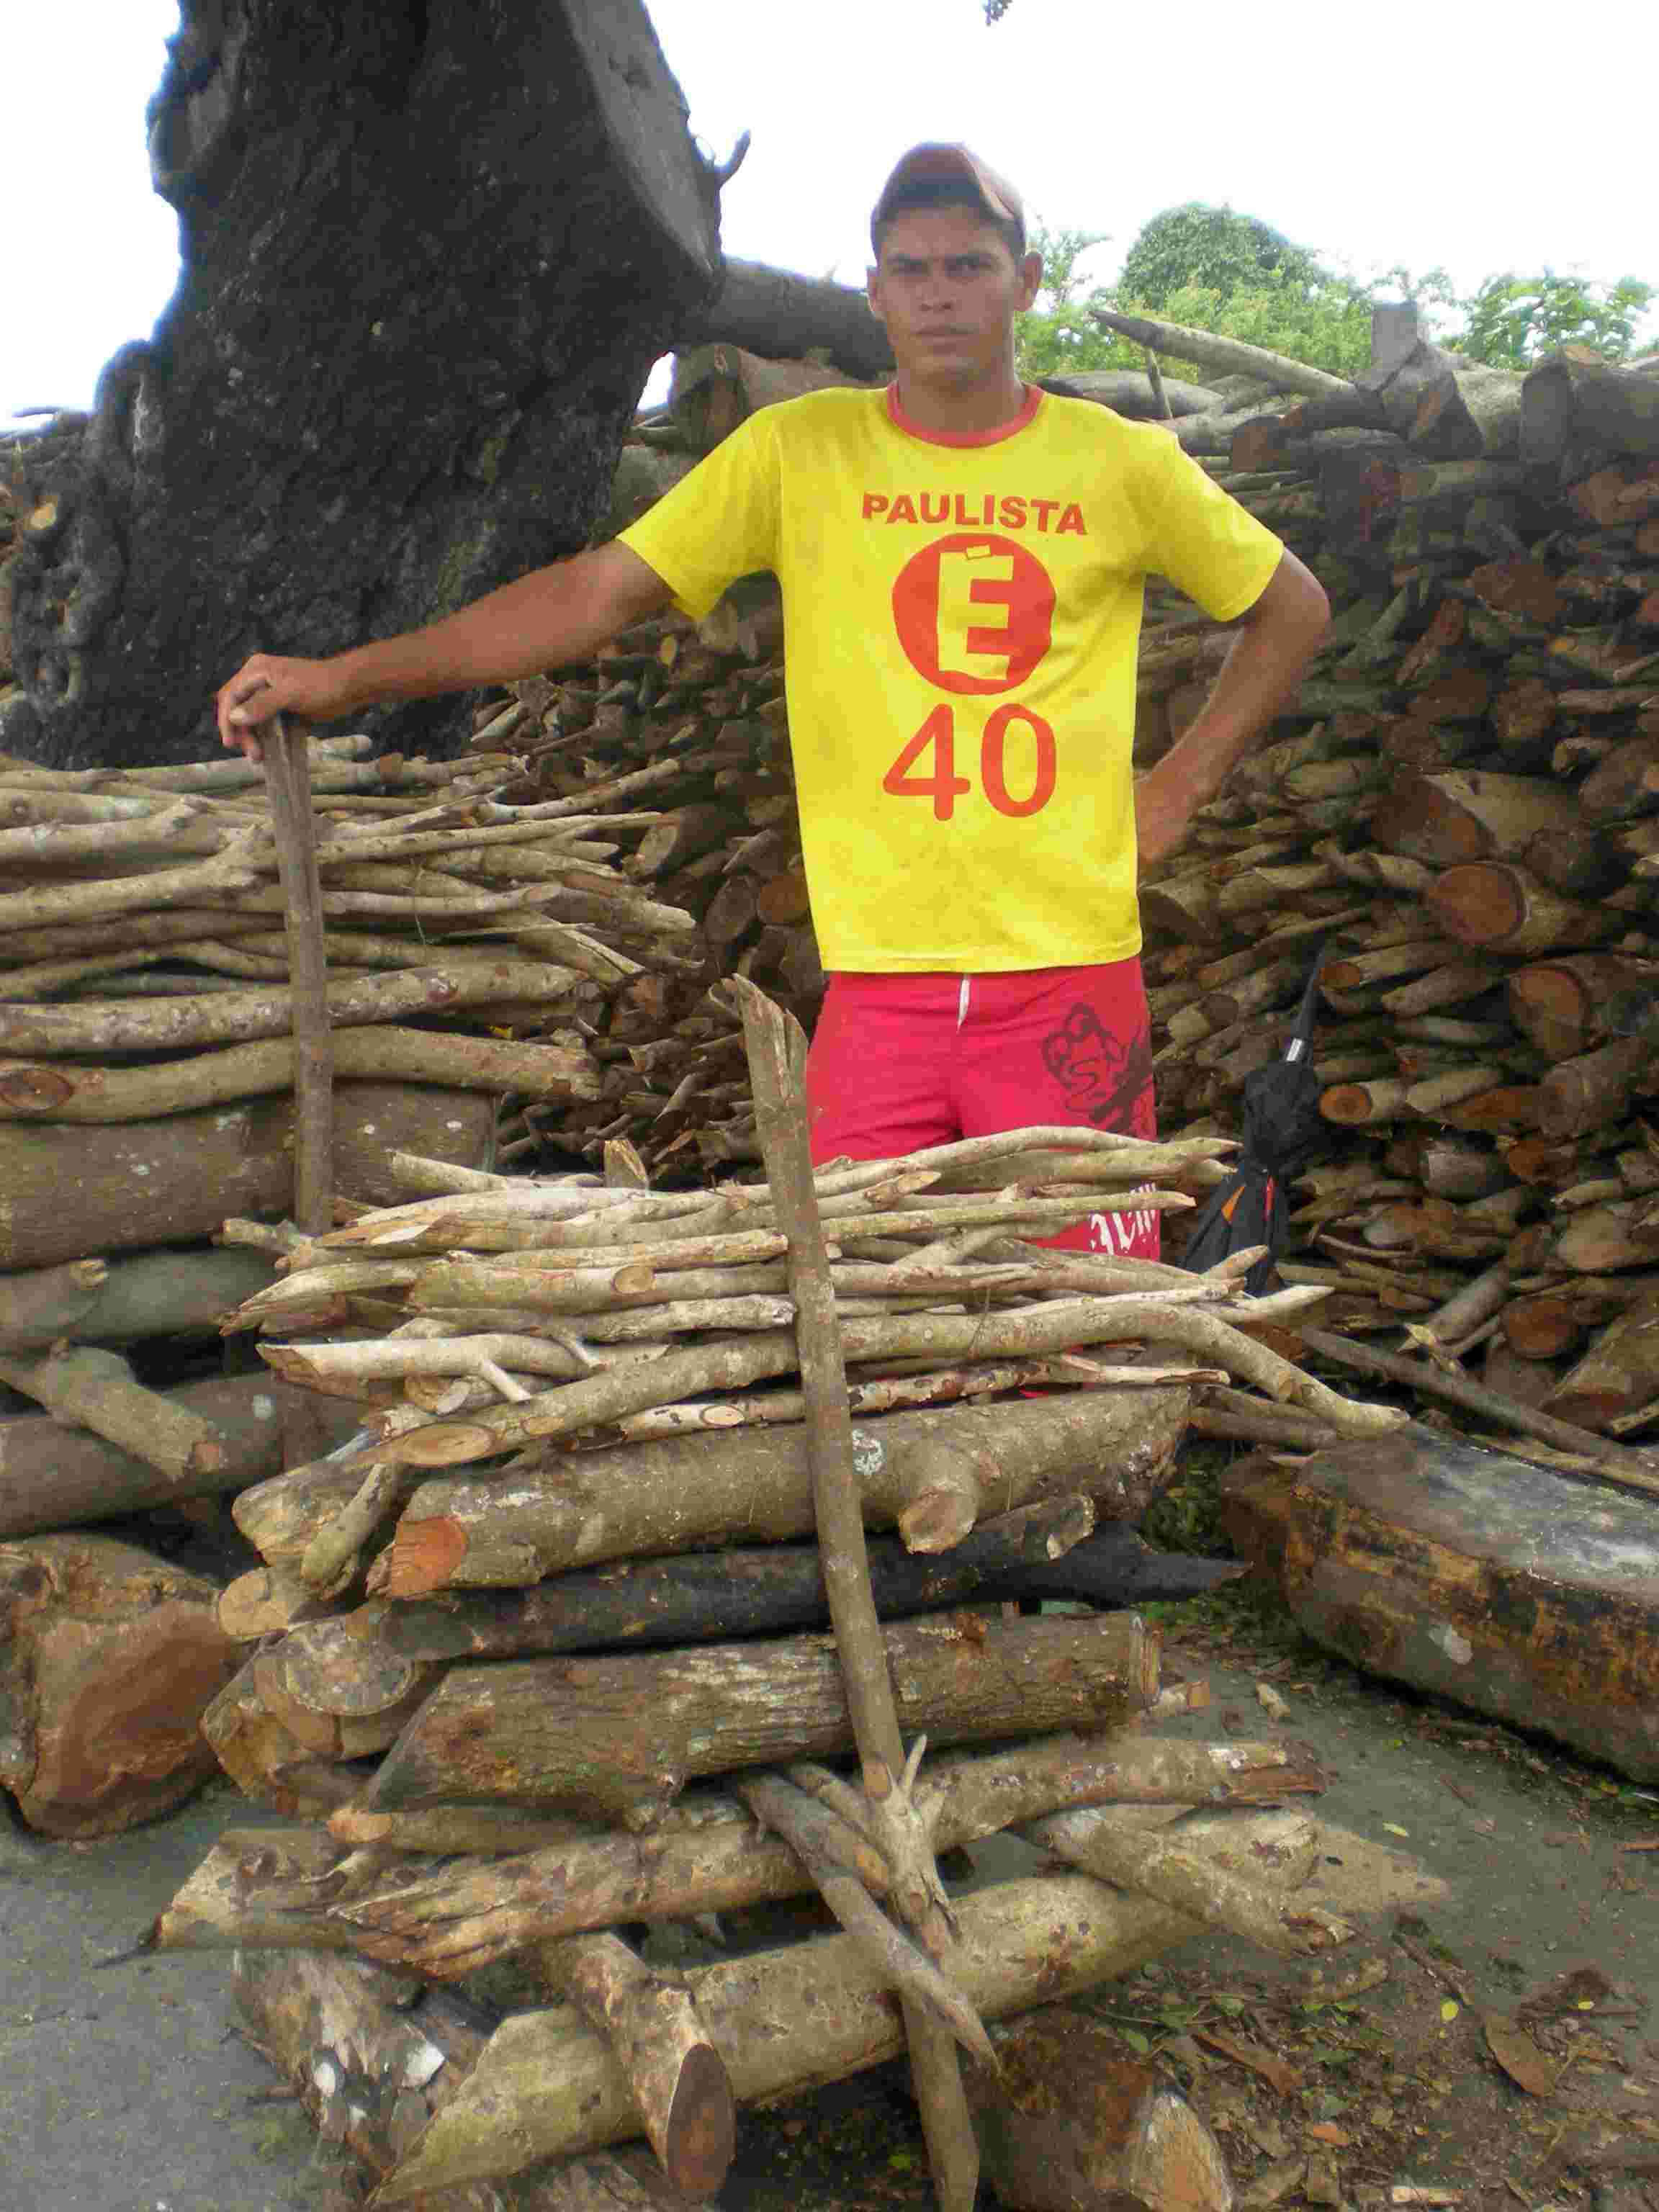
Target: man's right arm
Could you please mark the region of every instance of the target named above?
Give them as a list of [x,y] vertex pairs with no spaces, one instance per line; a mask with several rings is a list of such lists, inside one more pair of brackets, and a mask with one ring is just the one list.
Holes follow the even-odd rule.
[[621,543],[611,543],[538,569],[429,626],[315,661],[255,653],[217,693],[216,716],[222,744],[259,758],[258,725],[285,711],[312,722],[328,722],[374,703],[421,698],[514,680],[588,659],[615,634],[668,605],[671,589],[646,562]]

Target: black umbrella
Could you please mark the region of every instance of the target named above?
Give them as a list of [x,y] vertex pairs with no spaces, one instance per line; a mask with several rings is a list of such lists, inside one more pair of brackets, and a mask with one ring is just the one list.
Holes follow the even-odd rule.
[[1212,1267],[1230,1254],[1259,1243],[1269,1246],[1268,1254],[1248,1272],[1244,1286],[1254,1293],[1264,1289],[1275,1256],[1285,1242],[1289,1216],[1282,1188],[1322,1147],[1330,1133],[1317,1109],[1322,1085],[1311,1064],[1310,1047],[1323,947],[1316,954],[1283,1056],[1247,1077],[1243,1084],[1243,1148],[1226,1182],[1217,1186],[1194,1216],[1180,1264],[1196,1273]]

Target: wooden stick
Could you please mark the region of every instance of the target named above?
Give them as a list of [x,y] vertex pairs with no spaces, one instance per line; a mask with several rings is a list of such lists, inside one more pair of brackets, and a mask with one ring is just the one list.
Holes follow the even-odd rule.
[[262,751],[283,893],[293,1012],[295,1112],[295,1221],[301,1230],[320,1235],[332,1227],[332,1160],[333,1087],[331,1019],[326,994],[327,971],[315,826],[312,808],[306,725],[274,716]]
[[[937,1964],[950,1957],[951,1937],[930,1841],[915,1817],[886,1651],[871,1588],[839,1326],[813,1184],[803,1084],[806,1042],[799,1027],[744,979],[732,979],[729,991],[742,1015],[760,1142],[774,1204],[785,1232],[803,1389],[808,1407],[809,1461],[824,1579],[866,1795],[872,1808],[901,1816],[888,1824],[889,1861],[896,1877],[895,1903]],[[903,1997],[903,2024],[941,2212],[971,2212],[977,2188],[980,2154],[951,2034],[911,1999]]]
[[38,1358],[22,1355],[0,1356],[0,1381],[35,1399],[62,1421],[89,1429],[176,1480],[183,1495],[217,1486],[212,1479],[222,1472],[228,1457],[224,1443],[212,1425],[181,1405],[138,1384],[125,1360],[113,1352],[76,1346]]

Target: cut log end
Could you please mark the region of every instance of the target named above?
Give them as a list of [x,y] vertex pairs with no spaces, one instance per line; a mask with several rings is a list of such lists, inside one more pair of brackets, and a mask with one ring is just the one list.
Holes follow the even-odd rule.
[[709,2043],[696,2045],[684,2059],[670,2109],[662,2164],[669,2183],[684,2196],[696,2199],[711,2197],[725,2179],[735,2151],[735,2102],[726,2066]]

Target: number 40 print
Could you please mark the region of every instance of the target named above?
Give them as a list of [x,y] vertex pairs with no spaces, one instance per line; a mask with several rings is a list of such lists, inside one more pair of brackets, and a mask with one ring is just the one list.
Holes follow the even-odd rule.
[[[994,709],[986,722],[980,747],[980,783],[991,806],[1000,814],[1016,818],[1034,815],[1048,805],[1055,787],[1056,755],[1054,732],[1044,719],[1022,705],[1009,703]],[[932,798],[935,818],[941,822],[951,819],[957,799],[973,790],[972,778],[957,774],[955,709],[943,703],[933,710],[898,755],[883,779],[883,790],[892,796]],[[1015,757],[1025,752],[1031,788],[1022,797],[1010,791],[1008,781],[1008,732],[1021,725]]]

